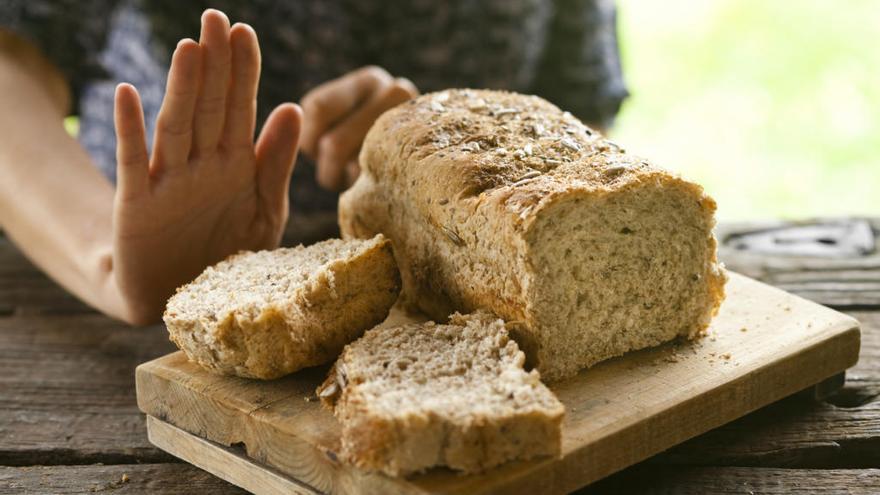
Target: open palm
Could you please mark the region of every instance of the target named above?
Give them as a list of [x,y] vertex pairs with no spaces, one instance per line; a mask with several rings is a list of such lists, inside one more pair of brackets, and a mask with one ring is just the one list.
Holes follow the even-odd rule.
[[115,116],[117,139],[118,182],[114,210],[114,271],[118,287],[136,321],[146,323],[158,317],[168,296],[180,285],[190,280],[206,267],[239,250],[277,247],[288,215],[287,190],[296,153],[301,120],[300,108],[290,102],[279,106],[269,116],[258,140],[254,142],[257,91],[260,69],[260,54],[256,35],[248,25],[238,23],[230,28],[228,19],[219,11],[209,10],[203,15],[200,41],[181,40],[173,55],[165,97],[158,118],[152,154],[147,152],[143,116],[139,96],[133,87],[124,83],[117,88]]

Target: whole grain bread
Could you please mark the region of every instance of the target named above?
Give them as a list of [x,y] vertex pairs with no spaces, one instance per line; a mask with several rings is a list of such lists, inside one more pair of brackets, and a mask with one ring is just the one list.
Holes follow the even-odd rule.
[[367,240],[327,240],[308,247],[301,246],[267,251],[239,253],[207,269],[191,283],[180,288],[168,303],[163,317],[171,338],[193,361],[210,370],[223,374],[266,379],[276,378],[305,367],[326,363],[336,358],[344,346],[384,319],[397,298],[400,290],[400,278],[389,241],[380,234]]
[[332,408],[342,425],[342,459],[363,469],[398,476],[421,471],[434,466],[443,466],[469,473],[481,471],[510,460],[560,454],[564,407],[541,381],[537,371],[526,372],[523,368],[525,356],[508,336],[503,321],[483,312],[465,316],[454,314],[446,326],[432,322],[391,327],[377,327],[346,347],[325,381],[316,392],[325,404]]
[[384,114],[369,131],[360,154],[361,175],[352,188],[342,195],[339,206],[340,224],[344,238],[370,237],[380,232],[391,238],[402,274],[404,302],[439,320],[454,311],[470,312],[485,307],[512,324],[511,334],[546,379],[561,379],[597,362],[628,351],[656,345],[679,336],[694,337],[706,328],[721,303],[726,276],[716,259],[716,242],[713,236],[715,203],[702,188],[631,154],[541,98],[497,91],[450,90],[421,96]]

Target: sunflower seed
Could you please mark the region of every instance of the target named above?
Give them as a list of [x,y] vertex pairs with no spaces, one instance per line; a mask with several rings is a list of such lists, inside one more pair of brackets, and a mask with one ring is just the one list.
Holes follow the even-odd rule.
[[628,170],[628,167],[624,165],[615,165],[608,168],[604,171],[605,175],[612,176],[616,176]]
[[481,150],[480,144],[476,141],[472,141],[472,142],[464,144],[462,147],[462,150],[473,152],[476,152]]
[[530,126],[530,128],[531,132],[534,137],[540,137],[544,134],[545,130],[543,126],[539,123],[535,123]]
[[514,182],[514,184],[533,178],[537,177],[541,175],[541,172],[536,170],[532,170],[517,178]]
[[571,139],[566,137],[565,137],[560,140],[560,142],[562,145],[570,150],[575,151],[580,151],[580,145]]
[[441,228],[448,238],[455,244],[459,246],[463,246],[465,244],[463,239],[453,230],[447,227],[443,226]]
[[318,397],[322,398],[326,398],[334,396],[338,390],[338,384],[334,381],[329,385],[321,390],[318,394]]
[[472,100],[468,103],[468,109],[472,111],[476,111],[485,109],[487,105],[485,101],[481,98],[477,98]]
[[494,110],[491,114],[495,117],[499,117],[504,115],[508,115],[515,114],[519,113],[517,109],[513,108],[499,108],[501,109]]

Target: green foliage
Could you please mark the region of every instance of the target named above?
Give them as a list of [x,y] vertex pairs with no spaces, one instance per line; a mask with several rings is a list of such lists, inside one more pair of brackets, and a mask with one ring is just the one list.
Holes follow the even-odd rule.
[[718,202],[721,219],[776,217],[796,218],[856,214],[880,214],[880,41],[880,0],[829,0],[666,0],[619,0],[619,24],[625,74],[632,96],[626,103],[611,137],[631,150],[703,184]]

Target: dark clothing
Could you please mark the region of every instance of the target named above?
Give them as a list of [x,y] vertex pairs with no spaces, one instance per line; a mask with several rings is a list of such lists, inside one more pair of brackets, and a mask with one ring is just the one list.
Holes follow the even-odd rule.
[[[115,179],[115,142],[112,107],[115,84],[124,81],[134,84],[142,95],[149,140],[162,99],[171,52],[180,38],[198,38],[201,11],[210,6],[224,11],[233,22],[245,22],[253,26],[261,43],[263,67],[258,104],[258,123],[263,121],[271,109],[283,101],[298,101],[309,89],[368,63],[382,66],[394,75],[410,78],[422,92],[454,87],[498,88],[538,94],[589,122],[609,126],[626,93],[621,74],[615,28],[615,10],[612,0],[377,1],[373,0],[284,1],[263,0],[244,2],[225,0],[210,2],[166,0],[142,1],[5,0],[0,6],[0,26],[36,44],[59,67],[71,83],[80,121],[80,141],[111,181]],[[294,173],[290,203],[298,210],[335,209],[336,195],[319,189],[314,180],[314,165],[302,159]]]

